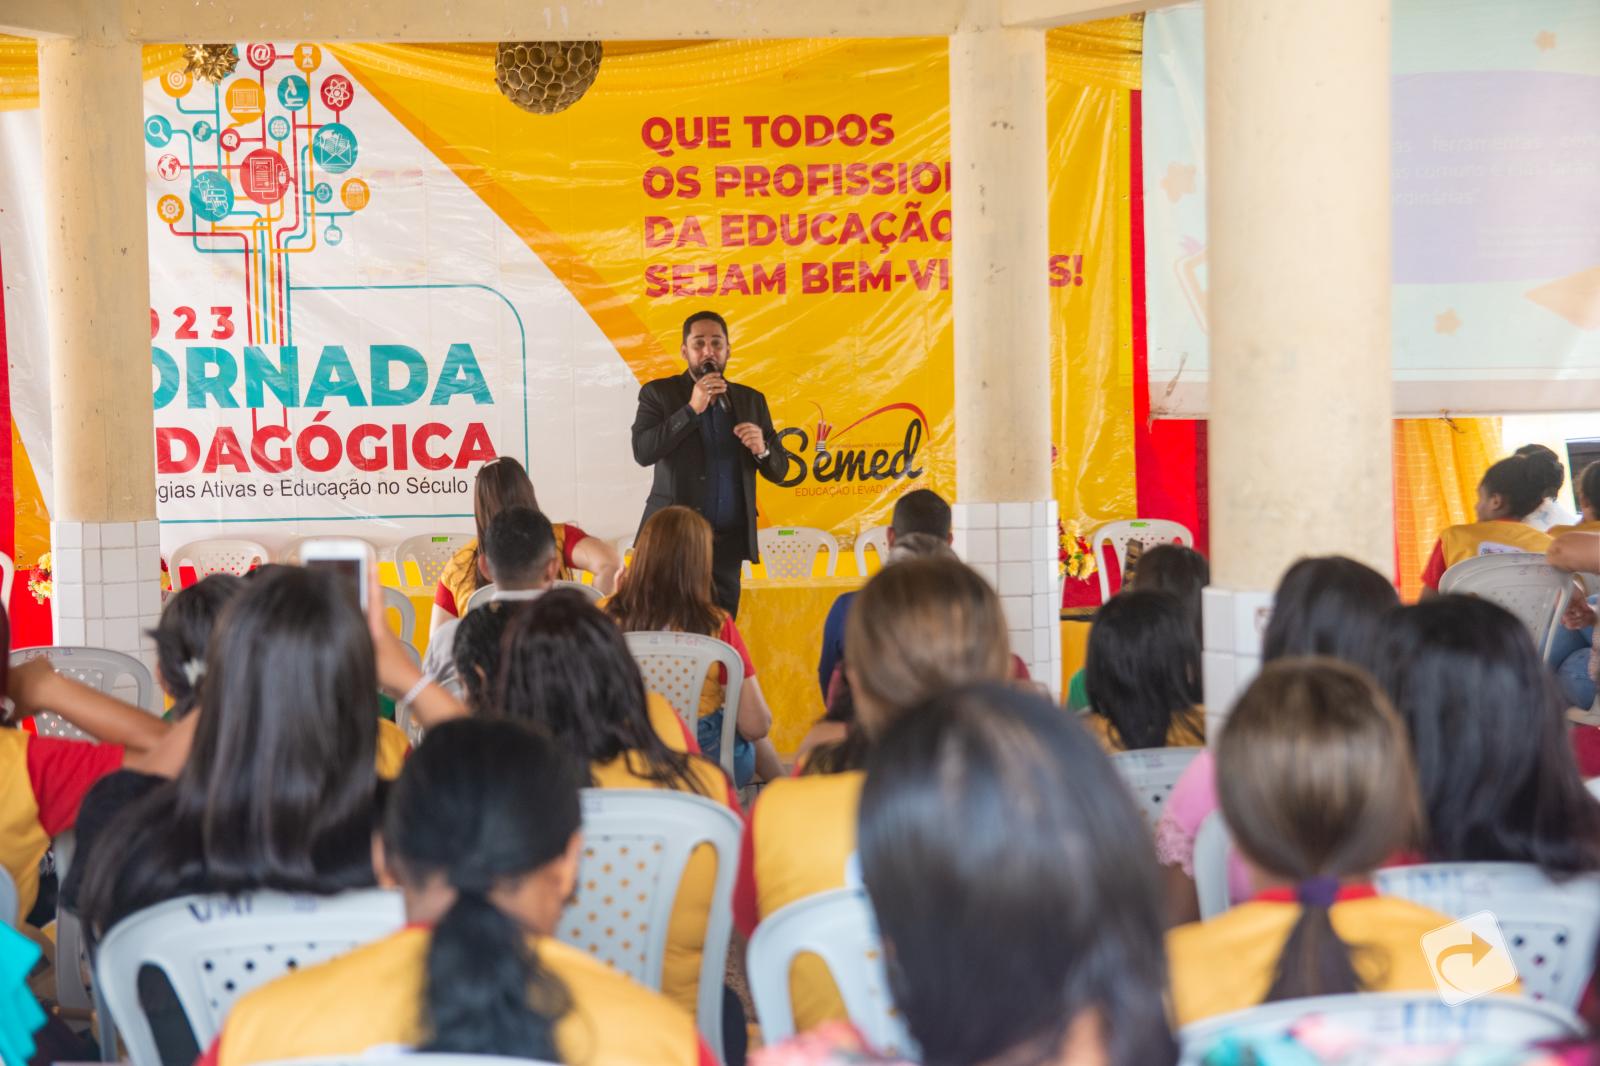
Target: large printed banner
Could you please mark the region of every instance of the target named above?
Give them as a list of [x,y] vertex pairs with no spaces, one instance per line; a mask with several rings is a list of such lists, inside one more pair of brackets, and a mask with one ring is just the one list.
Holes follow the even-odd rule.
[[[608,46],[597,82],[577,105],[554,117],[522,113],[495,89],[492,47],[240,42],[238,69],[219,86],[192,80],[169,50],[146,50],[145,123],[158,507],[167,547],[201,536],[286,537],[343,530],[386,543],[415,531],[470,527],[472,476],[486,458],[512,454],[527,464],[545,510],[604,536],[633,531],[651,475],[632,460],[629,430],[640,383],[683,369],[677,346],[683,317],[705,307],[725,314],[733,333],[729,377],[765,391],[791,461],[783,484],[759,486],[763,523],[817,525],[844,535],[885,520],[894,497],[917,485],[955,496],[950,269],[951,215],[946,44],[940,39]],[[1052,257],[1040,266],[1054,292],[1058,490],[1064,514],[1095,522],[1132,513],[1128,116],[1138,76],[1139,22],[1117,20],[1051,36]],[[50,473],[41,275],[37,239],[21,220],[42,216],[33,101],[1,77],[0,146],[0,271],[5,272],[13,411],[47,499]]]
[[[1393,358],[1397,414],[1408,415],[1600,409],[1600,6],[1559,0],[1396,0],[1393,53]],[[1155,414],[1192,418],[1206,413],[1207,355],[1203,12],[1192,5],[1150,14],[1146,22],[1143,93],[1150,393]]]

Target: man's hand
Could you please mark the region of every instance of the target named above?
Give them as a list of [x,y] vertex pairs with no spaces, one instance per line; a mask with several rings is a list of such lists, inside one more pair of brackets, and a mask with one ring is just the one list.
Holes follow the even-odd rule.
[[725,379],[719,373],[710,373],[696,380],[689,402],[696,414],[702,414],[717,396],[724,394],[728,387]]
[[759,458],[768,449],[763,432],[759,426],[753,423],[746,422],[738,424],[734,427],[734,433],[750,452]]

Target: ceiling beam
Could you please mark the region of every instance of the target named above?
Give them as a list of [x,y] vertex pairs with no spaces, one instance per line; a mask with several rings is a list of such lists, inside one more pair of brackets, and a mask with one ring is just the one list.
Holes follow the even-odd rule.
[[1015,28],[1048,28],[1098,20],[1175,6],[1185,0],[1001,0],[1001,20],[1004,25]]
[[87,27],[81,0],[5,0],[0,5],[0,34],[27,37],[78,37],[83,35]]
[[[222,41],[242,39],[287,41],[444,42],[527,40],[683,40],[785,38],[944,36],[955,30],[964,0],[545,0],[381,0],[198,0],[91,0],[98,3],[121,3],[123,24],[131,38],[148,43]],[[51,0],[28,0],[33,7],[48,8]]]

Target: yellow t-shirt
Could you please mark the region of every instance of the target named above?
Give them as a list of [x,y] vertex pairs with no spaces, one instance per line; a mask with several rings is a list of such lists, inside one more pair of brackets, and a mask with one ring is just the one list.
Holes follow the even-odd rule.
[[1493,520],[1450,526],[1440,534],[1440,544],[1446,569],[1468,559],[1497,551],[1512,552],[1544,553],[1548,549],[1551,539],[1549,535],[1521,522]]
[[[1199,747],[1205,745],[1205,714],[1203,706],[1196,706],[1173,715],[1165,740],[1164,747]],[[1109,718],[1097,713],[1091,712],[1081,716],[1081,721],[1096,737],[1105,751],[1111,755],[1128,750],[1116,732]]]
[[[693,1016],[697,1011],[701,960],[716,874],[716,854],[710,845],[703,845],[691,855],[680,884],[668,930],[661,992]],[[609,763],[590,767],[596,786],[605,789],[657,789],[666,787],[640,774],[636,755],[629,754]],[[742,814],[720,768],[702,758],[691,758],[694,776],[702,786],[699,795],[728,806],[737,815]],[[581,907],[584,888],[581,884],[574,906]]]
[[[203,1055],[198,1066],[236,1066],[299,1057],[356,1055],[381,1046],[414,1047],[425,1040],[420,1013],[431,932],[413,925],[319,965],[291,973],[249,993],[234,1006],[212,1048]],[[707,1060],[692,1019],[670,1002],[567,945],[545,937],[534,944],[542,965],[567,986],[573,1007],[556,1025],[556,1042],[563,1062],[571,1066],[636,1066],[640,1064],[698,1064]]]
[[675,751],[688,752],[688,727],[683,722],[670,702],[661,694],[654,692],[647,692],[647,710],[652,728],[667,747]]
[[[829,890],[846,887],[846,867],[857,846],[857,814],[865,773],[853,771],[836,774],[793,778],[773,782],[764,789],[753,810],[750,828],[756,910],[762,920],[786,905]],[[797,956],[789,978],[797,1032],[805,1032],[828,1020],[847,1020],[843,1002],[823,962],[810,954]]]
[[1575,532],[1600,533],[1600,521],[1584,521],[1571,525],[1559,525],[1550,527],[1546,534],[1552,538],[1566,533]]
[[[1175,1022],[1180,1025],[1262,1004],[1268,991],[1283,947],[1301,910],[1295,903],[1253,901],[1243,903],[1208,921],[1178,926],[1167,933],[1167,947]],[[1376,896],[1335,902],[1330,912],[1334,930],[1351,948],[1356,971],[1369,991],[1429,991],[1435,987],[1420,941],[1424,934],[1453,920],[1413,902],[1395,897]]]
[[375,758],[377,776],[382,780],[393,781],[399,777],[411,748],[409,741],[403,729],[390,720],[380,718],[378,722]]

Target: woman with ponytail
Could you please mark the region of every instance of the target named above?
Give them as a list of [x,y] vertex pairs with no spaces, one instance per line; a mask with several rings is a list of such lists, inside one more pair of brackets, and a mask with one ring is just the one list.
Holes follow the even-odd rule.
[[[395,1045],[438,1053],[503,1056],[580,1065],[591,1063],[709,1064],[713,1061],[685,1012],[589,956],[551,938],[575,886],[582,846],[578,766],[556,743],[516,721],[464,719],[438,726],[410,758],[390,800],[375,857],[382,881],[402,892],[408,925],[394,934],[312,968],[293,973],[247,995],[235,1006],[200,1066],[229,1066],[307,1056],[351,1055]],[[373,997],[373,988],[393,989],[394,995]]]
[[1376,897],[1370,874],[1416,845],[1421,829],[1420,807],[1405,729],[1384,696],[1364,673],[1330,659],[1287,659],[1269,664],[1240,698],[1217,744],[1217,778],[1223,814],[1258,894],[1214,919],[1173,929],[1168,938],[1174,1012],[1178,1025],[1276,1000],[1364,991],[1428,990],[1435,987],[1419,940],[1451,919],[1406,900]]

